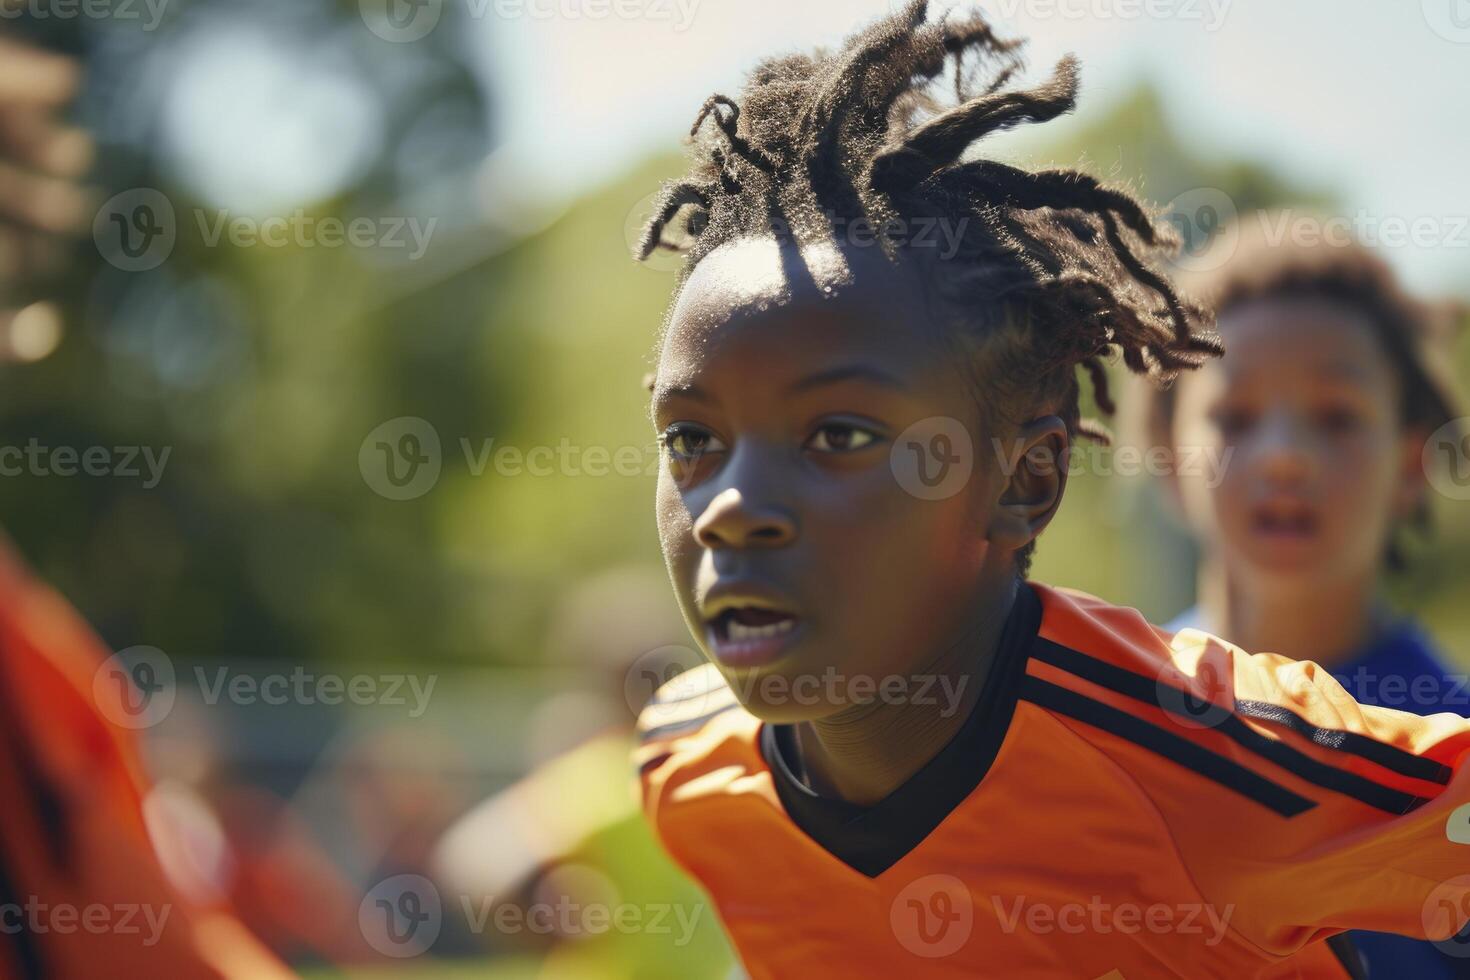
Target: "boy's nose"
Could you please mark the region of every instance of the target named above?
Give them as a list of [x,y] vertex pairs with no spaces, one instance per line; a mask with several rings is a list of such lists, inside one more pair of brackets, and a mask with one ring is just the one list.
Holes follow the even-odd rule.
[[1313,454],[1309,435],[1298,421],[1290,418],[1277,417],[1267,420],[1260,431],[1255,453],[1257,465],[1266,477],[1278,482],[1295,483],[1306,479],[1311,473],[1313,462]]
[[729,487],[716,496],[694,523],[693,530],[697,542],[709,549],[728,548],[781,547],[790,543],[797,537],[794,517],[783,508],[773,505],[758,505],[746,497],[739,488]]

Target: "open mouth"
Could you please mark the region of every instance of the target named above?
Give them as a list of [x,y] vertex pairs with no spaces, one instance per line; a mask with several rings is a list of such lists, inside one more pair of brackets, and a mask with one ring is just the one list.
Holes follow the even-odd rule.
[[1309,539],[1316,535],[1319,525],[1318,517],[1308,505],[1293,501],[1279,501],[1257,507],[1253,513],[1252,526],[1256,533],[1275,540],[1292,541],[1301,541]]
[[771,662],[782,654],[799,629],[802,620],[795,614],[754,605],[726,607],[707,621],[707,631],[712,649],[717,658],[730,667],[755,666]]

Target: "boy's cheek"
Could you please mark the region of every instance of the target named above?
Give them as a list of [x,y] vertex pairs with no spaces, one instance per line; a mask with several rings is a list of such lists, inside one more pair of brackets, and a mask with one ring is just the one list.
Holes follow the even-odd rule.
[[678,489],[667,472],[661,472],[658,482],[655,505],[657,525],[661,548],[667,560],[672,564],[672,558],[681,548],[693,546],[693,519]]
[[1227,471],[1210,480],[1196,474],[1176,474],[1171,477],[1177,505],[1182,521],[1194,536],[1210,540],[1216,537],[1220,526],[1228,522],[1228,513],[1232,500],[1239,498],[1239,492]]

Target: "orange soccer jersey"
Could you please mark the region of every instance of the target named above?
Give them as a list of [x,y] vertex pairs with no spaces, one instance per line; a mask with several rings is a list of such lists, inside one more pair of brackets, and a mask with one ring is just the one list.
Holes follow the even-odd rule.
[[105,648],[63,598],[29,575],[0,536],[0,978],[172,978],[282,980],[293,975],[254,939],[225,908],[204,907],[185,898],[167,879],[152,846],[142,811],[147,784],[132,734],[116,726],[96,699],[115,689],[105,685],[94,689],[94,675],[108,657]]
[[741,708],[713,665],[688,672],[664,687],[639,720],[644,740],[637,758],[646,809],[667,849],[707,890],[752,977],[864,976],[1143,977],[1341,977],[1354,975],[1356,960],[1335,938],[1346,929],[1368,929],[1446,940],[1447,956],[1463,951],[1450,939],[1470,917],[1470,776],[1460,762],[1470,749],[1470,721],[1448,713],[1429,717],[1357,705],[1325,670],[1270,654],[1250,655],[1198,630],[1168,635],[1135,612],[1079,594],[1032,584],[1021,589],[977,707],[950,744],[899,789],[870,809],[815,795],[792,774],[788,726],[764,724]]

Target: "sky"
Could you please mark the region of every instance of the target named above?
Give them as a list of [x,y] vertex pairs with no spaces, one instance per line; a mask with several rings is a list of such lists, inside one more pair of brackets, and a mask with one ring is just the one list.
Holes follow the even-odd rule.
[[[1122,98],[1144,78],[1158,82],[1171,123],[1198,150],[1257,160],[1297,180],[1335,192],[1358,232],[1381,246],[1412,286],[1470,292],[1470,124],[1470,0],[992,0],[981,6],[1004,33],[1029,38],[1033,76],[1070,50],[1083,60],[1083,97],[1078,117],[1047,126],[1051,135]],[[551,207],[614,179],[654,152],[674,150],[706,94],[737,91],[744,72],[765,55],[833,43],[894,5],[885,0],[468,0],[474,13],[464,41],[479,53],[495,92],[499,148],[486,169],[495,180]]]

